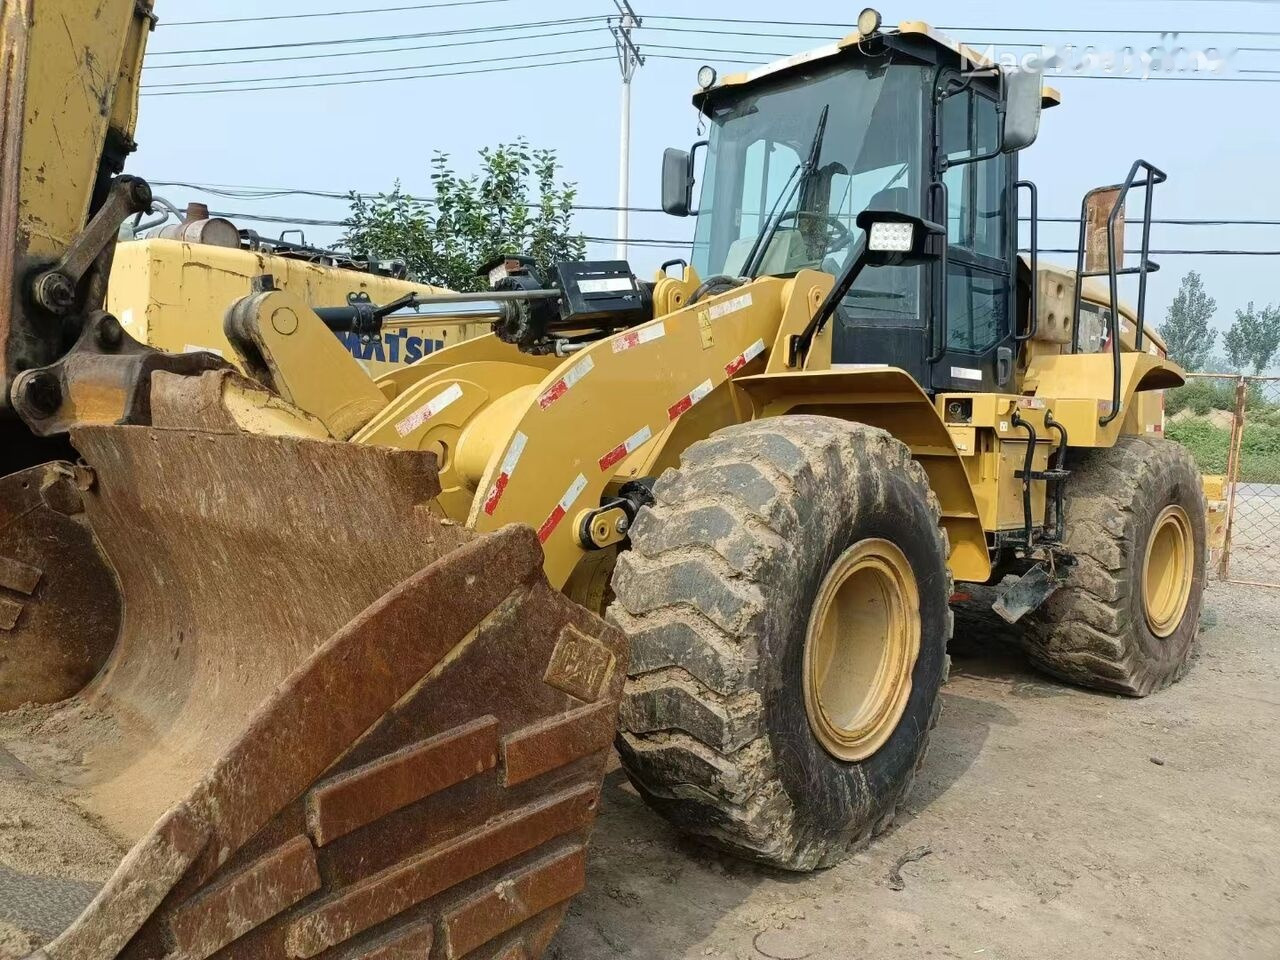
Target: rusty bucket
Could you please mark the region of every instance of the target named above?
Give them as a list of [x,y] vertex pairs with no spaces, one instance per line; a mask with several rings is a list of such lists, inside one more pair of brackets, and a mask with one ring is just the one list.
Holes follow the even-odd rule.
[[534,532],[515,527],[481,537],[439,518],[430,508],[439,488],[431,456],[321,441],[151,427],[89,427],[72,434],[83,464],[50,464],[3,481],[0,498],[0,705],[11,710],[0,715],[0,954],[67,960],[250,958],[535,958],[542,953],[584,877],[584,849],[594,817],[625,667],[621,635],[549,587]]

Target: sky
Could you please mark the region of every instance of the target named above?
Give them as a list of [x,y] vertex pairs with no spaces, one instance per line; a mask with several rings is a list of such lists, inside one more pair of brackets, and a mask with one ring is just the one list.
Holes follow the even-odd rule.
[[[138,137],[141,147],[128,169],[151,180],[255,191],[237,198],[166,184],[156,192],[180,206],[198,199],[269,236],[293,225],[252,221],[247,215],[341,221],[346,201],[305,195],[261,196],[262,188],[332,192],[389,190],[398,179],[412,195],[430,196],[429,164],[437,149],[451,155],[462,172],[474,170],[478,149],[524,136],[535,147],[554,147],[583,205],[613,206],[618,200],[620,73],[605,19],[618,13],[614,0],[353,0],[344,6],[334,0],[156,0],[159,25],[146,64]],[[1084,52],[1174,50],[1177,64],[1189,67],[1197,53],[1220,70],[1189,80],[1142,78],[1141,56],[1122,80],[1088,67],[1046,81],[1063,93],[1063,104],[1045,113],[1038,142],[1021,156],[1021,175],[1039,183],[1041,217],[1074,217],[1087,189],[1123,180],[1133,160],[1146,158],[1170,175],[1154,199],[1158,219],[1277,220],[1277,225],[1155,226],[1154,249],[1280,250],[1280,178],[1270,175],[1280,151],[1276,104],[1280,81],[1280,3],[1275,0],[1079,0],[1070,4],[974,0],[915,0],[879,6],[887,24],[922,19],[973,46],[1019,57],[1049,43],[1077,67]],[[817,47],[850,32],[862,5],[818,0],[700,0],[633,0],[643,24],[632,36],[646,58],[633,84],[631,206],[658,207],[661,153],[668,146],[688,147],[700,134],[691,98],[699,65],[707,62],[725,73],[748,69],[741,61],[768,60]],[[1150,280],[1148,321],[1161,322],[1185,272],[1198,270],[1218,305],[1217,325],[1224,330],[1248,302],[1280,302],[1280,257],[1210,256],[1156,256],[1163,269]],[[673,244],[632,246],[629,259],[639,276],[650,276],[660,262],[687,253],[693,222],[656,213],[632,213],[630,237]],[[617,237],[616,212],[580,211],[574,225],[590,237]],[[1075,248],[1075,226],[1044,224],[1041,247]],[[341,229],[303,225],[310,243],[336,244]],[[323,75],[279,80],[245,93],[242,80]],[[592,243],[589,256],[612,259],[614,243]],[[1045,258],[1071,264],[1075,257],[1045,254]],[[316,15],[338,10],[371,11],[348,15]]]

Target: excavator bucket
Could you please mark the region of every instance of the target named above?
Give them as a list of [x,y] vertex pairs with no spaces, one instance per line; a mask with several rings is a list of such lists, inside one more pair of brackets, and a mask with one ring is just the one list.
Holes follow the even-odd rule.
[[622,635],[548,586],[536,534],[516,526],[482,537],[439,518],[430,505],[439,488],[432,456],[316,440],[255,436],[235,430],[92,426],[71,435],[83,462],[36,468],[5,481],[0,549],[0,696],[9,711],[0,715],[0,956],[63,960],[253,958],[532,960],[541,955],[584,877],[584,850],[593,821],[626,667]]

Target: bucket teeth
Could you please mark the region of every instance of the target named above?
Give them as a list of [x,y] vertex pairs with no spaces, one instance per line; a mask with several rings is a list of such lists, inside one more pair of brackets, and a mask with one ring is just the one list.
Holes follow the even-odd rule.
[[[93,475],[74,523],[92,534],[121,612],[117,639],[101,672],[70,701],[0,716],[0,743],[10,746],[28,776],[93,819],[129,851],[95,897],[44,950],[55,960],[282,958],[520,957],[539,957],[583,880],[584,850],[592,827],[626,667],[622,635],[548,586],[535,532],[514,526],[483,537],[436,519],[424,505],[439,491],[431,456],[340,443],[144,427],[91,427],[73,436]],[[0,557],[0,599],[33,582],[32,601],[57,582],[35,577],[30,556]],[[74,778],[47,757],[74,758]]]

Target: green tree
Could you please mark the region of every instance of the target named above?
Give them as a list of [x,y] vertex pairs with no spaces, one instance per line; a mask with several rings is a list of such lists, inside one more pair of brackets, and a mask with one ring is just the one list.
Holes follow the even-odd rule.
[[466,177],[455,170],[448,155],[437,151],[432,161],[433,200],[424,200],[405,193],[398,181],[391,192],[367,199],[353,193],[343,244],[353,255],[375,259],[404,259],[411,279],[463,292],[487,289],[487,279],[477,276],[478,269],[487,261],[504,254],[531,255],[544,272],[555,262],[585,259],[585,239],[572,228],[572,211],[578,193],[574,184],[558,182],[559,165],[554,150],[532,150],[523,138],[513,143],[480,150],[480,172]]
[[1200,275],[1192,270],[1183,279],[1178,294],[1168,309],[1166,321],[1157,329],[1166,343],[1171,357],[1188,371],[1202,370],[1211,353],[1218,334],[1210,327],[1216,311],[1216,301],[1207,295]]
[[1224,338],[1224,345],[1230,361],[1240,369],[1251,367],[1255,375],[1259,375],[1268,368],[1280,347],[1280,308],[1270,305],[1259,311],[1255,309],[1255,304],[1251,301],[1245,311],[1236,310],[1237,319]]

